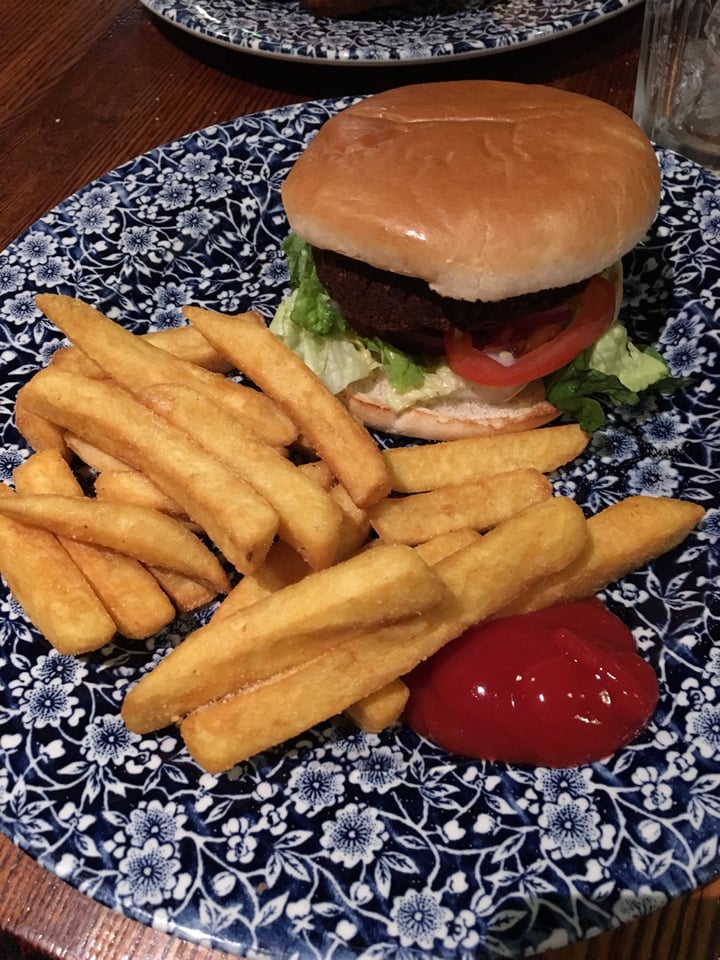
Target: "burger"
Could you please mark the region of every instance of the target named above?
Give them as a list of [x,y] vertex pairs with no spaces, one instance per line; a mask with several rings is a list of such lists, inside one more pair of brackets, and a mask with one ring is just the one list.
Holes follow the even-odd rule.
[[658,165],[651,144],[630,117],[602,102],[554,88],[525,84],[471,80],[405,86],[362,99],[329,119],[297,160],[281,189],[290,232],[283,246],[288,259],[292,292],[280,305],[270,326],[369,427],[414,437],[438,439],[521,430],[546,424],[565,410],[590,430],[603,419],[602,397],[622,403],[637,402],[638,391],[667,382],[668,369],[654,348],[634,346],[618,319],[622,290],[621,258],[641,240],[655,217],[661,191]]

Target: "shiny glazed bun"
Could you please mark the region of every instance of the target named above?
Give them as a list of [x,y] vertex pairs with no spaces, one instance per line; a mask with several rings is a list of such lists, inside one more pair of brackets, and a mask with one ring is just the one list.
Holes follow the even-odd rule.
[[603,102],[549,87],[500,82],[473,80],[405,86],[364,99],[329,119],[293,167],[283,187],[282,198],[291,228],[308,243],[401,275],[422,278],[441,296],[470,301],[493,301],[581,281],[609,266],[637,244],[654,219],[659,195],[659,170],[652,147],[632,119]]

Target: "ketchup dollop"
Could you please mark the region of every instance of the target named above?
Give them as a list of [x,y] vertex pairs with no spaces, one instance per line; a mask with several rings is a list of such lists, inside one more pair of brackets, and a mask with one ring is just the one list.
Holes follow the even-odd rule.
[[473,627],[420,665],[405,678],[410,690],[404,721],[414,730],[450,752],[472,758],[562,767],[600,760],[635,738],[651,718],[658,700],[658,680],[652,667],[637,654],[634,638],[628,628],[596,598],[550,607],[534,613],[506,617]]

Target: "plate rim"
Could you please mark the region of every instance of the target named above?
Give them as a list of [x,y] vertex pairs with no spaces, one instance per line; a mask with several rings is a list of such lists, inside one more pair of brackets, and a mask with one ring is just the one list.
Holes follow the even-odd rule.
[[492,46],[479,45],[470,50],[458,53],[452,52],[424,57],[404,56],[377,58],[366,55],[357,57],[347,56],[336,49],[328,56],[328,49],[316,45],[313,55],[279,50],[280,44],[259,38],[257,43],[236,43],[191,25],[180,22],[159,9],[159,0],[139,0],[144,8],[166,24],[191,36],[233,52],[257,56],[265,59],[330,67],[397,68],[464,61],[484,57],[491,57],[516,50],[530,48],[582,32],[626,12],[645,0],[616,0],[622,5],[606,13],[601,11],[587,21],[576,24],[565,30],[555,31],[550,28],[534,37],[530,37],[517,43],[499,44]]

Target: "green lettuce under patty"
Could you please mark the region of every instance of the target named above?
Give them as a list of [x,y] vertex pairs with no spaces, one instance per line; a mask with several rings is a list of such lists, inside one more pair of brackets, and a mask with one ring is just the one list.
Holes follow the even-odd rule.
[[[295,234],[290,234],[283,243],[288,262],[293,293],[289,315],[284,312],[274,319],[270,329],[282,337],[323,380],[325,371],[335,385],[347,376],[354,375],[336,390],[327,380],[328,387],[336,392],[353,382],[365,378],[377,367],[382,367],[392,387],[400,392],[421,387],[425,374],[423,364],[397,348],[379,338],[364,338],[351,328],[333,302],[319,280],[310,247]],[[301,335],[289,328],[288,321],[310,336],[307,343],[300,344]],[[363,363],[367,366],[365,372],[355,377]]]

